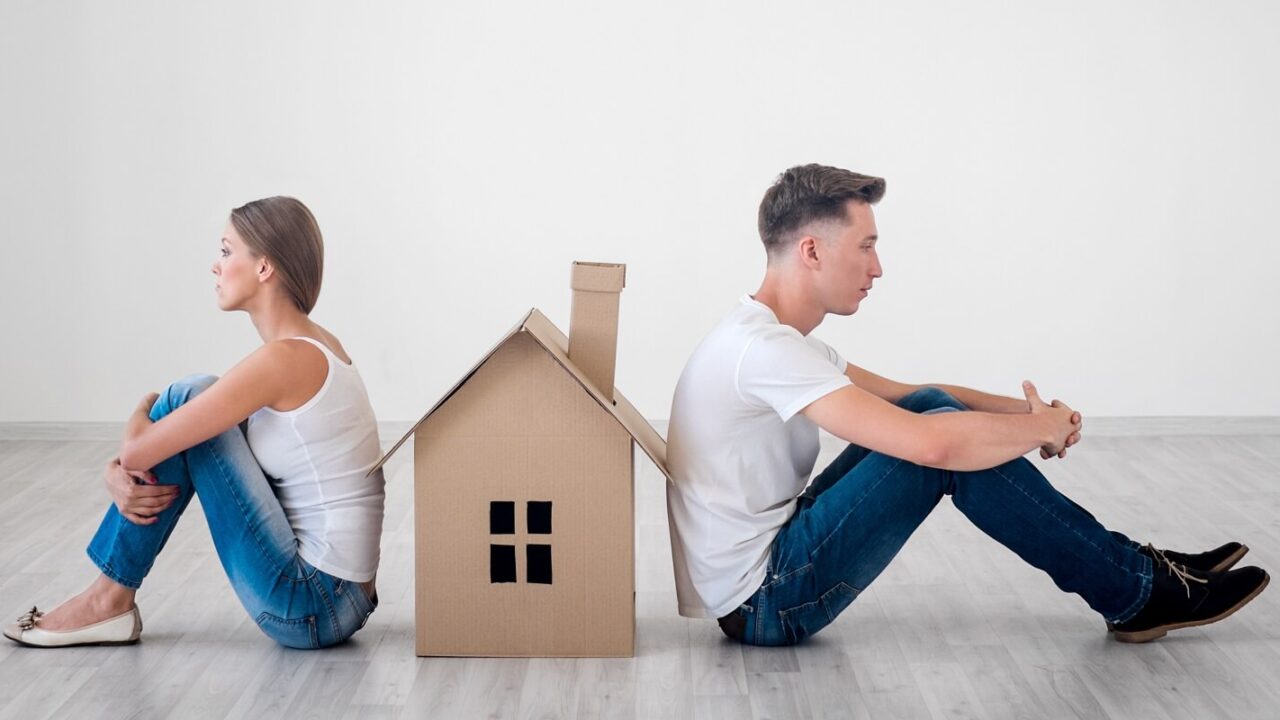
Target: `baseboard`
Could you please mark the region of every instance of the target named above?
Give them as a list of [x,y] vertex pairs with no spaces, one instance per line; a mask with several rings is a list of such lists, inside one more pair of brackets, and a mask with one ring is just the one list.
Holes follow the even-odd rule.
[[125,423],[119,422],[5,422],[0,424],[0,440],[69,441],[75,440],[96,441],[121,440]]
[[1171,417],[1086,417],[1083,432],[1100,436],[1172,436],[1195,435],[1222,436],[1227,435],[1280,435],[1280,416],[1240,416],[1218,417],[1175,416]]
[[[1100,436],[1175,436],[1198,435],[1218,436],[1231,435],[1280,435],[1280,416],[1237,416],[1227,417],[1181,416],[1177,417],[1088,417],[1085,421],[1085,434]],[[72,440],[103,441],[117,440],[121,437],[124,425],[119,422],[0,422],[0,440],[68,441]],[[388,447],[399,439],[412,427],[413,421],[385,421],[378,424],[383,447]],[[665,437],[668,423],[665,419],[649,420],[658,432]]]
[[[109,441],[118,440],[123,436],[124,423],[120,422],[0,422],[0,440],[67,441],[75,440],[94,441]],[[388,447],[402,437],[414,424],[410,421],[379,422],[379,435],[384,447]]]

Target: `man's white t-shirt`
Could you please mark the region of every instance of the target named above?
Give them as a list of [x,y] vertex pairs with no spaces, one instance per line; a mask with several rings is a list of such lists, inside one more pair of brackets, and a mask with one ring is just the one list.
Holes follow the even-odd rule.
[[771,541],[793,514],[797,496],[805,489],[819,452],[819,428],[799,412],[817,399],[852,383],[844,373],[847,363],[836,351],[821,341],[782,324],[768,307],[745,294],[737,307],[704,338],[687,363],[675,389],[668,436],[668,463],[672,478],[666,490],[679,611],[685,617],[717,618],[726,615],[750,597],[764,581]]

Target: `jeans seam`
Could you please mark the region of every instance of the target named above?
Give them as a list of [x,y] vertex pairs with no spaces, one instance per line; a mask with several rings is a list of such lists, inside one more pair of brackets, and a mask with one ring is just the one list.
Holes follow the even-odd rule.
[[336,612],[334,598],[326,593],[319,580],[319,572],[311,576],[310,582],[318,597],[322,603],[328,616],[333,633],[334,643],[339,642],[344,639],[342,630]]
[[819,552],[839,531],[848,519],[865,500],[869,494],[902,464],[903,460],[894,457],[896,462],[891,466],[878,478],[872,484],[868,485],[866,489],[856,502],[849,507],[841,518],[822,540],[814,545],[810,552],[810,557]]
[[[1115,625],[1131,620],[1149,601],[1153,582],[1153,573],[1139,572],[1142,583],[1139,589],[1138,596],[1132,604],[1113,618],[1107,620]],[[1144,571],[1151,568],[1152,560],[1143,556]]]
[[[1118,617],[1128,614],[1125,620],[1129,619],[1139,611],[1149,596],[1152,579],[1150,573],[1146,572],[1150,567],[1149,560],[1142,558],[1142,569],[1136,573],[1118,562],[1109,554],[1089,538],[1078,532],[1074,526],[1059,516],[1050,508],[1038,502],[1034,496],[1029,493],[1007,475],[999,470],[999,466],[992,468],[997,474],[1043,510],[1047,514],[1052,517],[1083,541],[1092,546],[1113,566],[1129,575],[1136,575],[1140,581],[1138,595],[1134,602]],[[1114,620],[1110,622],[1121,622]]]
[[[274,625],[288,627],[305,627],[308,636],[309,648],[293,648],[297,649],[317,649],[322,647],[319,638],[315,614],[298,618],[284,618],[268,611],[262,611],[256,616],[250,616],[265,634],[267,629],[263,625],[264,619],[270,619]],[[285,645],[277,638],[273,638],[279,643]],[[288,647],[294,646],[284,645]]]
[[819,601],[823,603],[823,608],[827,615],[830,622],[834,622],[837,618],[831,614],[829,603],[825,601],[830,595],[842,586],[847,589],[851,596],[850,605],[860,592],[847,582],[840,580],[833,586],[819,596]]
[[764,626],[762,621],[765,619],[765,611],[767,607],[766,591],[762,588],[758,593],[759,598],[753,615],[754,619],[754,636],[752,644],[759,646],[763,641],[763,634]]
[[[210,444],[207,450],[212,456],[219,470],[223,476],[224,483],[242,517],[247,520],[248,516],[245,504],[239,493],[235,489],[235,483],[230,481],[235,476],[228,469],[220,453],[215,450],[211,444],[211,439],[203,444]],[[285,568],[276,563],[263,545],[260,533],[255,530],[250,532],[262,557],[270,564],[275,566],[278,574],[285,577]]]
[[991,469],[1002,478],[1050,516],[1082,540],[1096,549],[1110,564],[1127,573],[1134,574],[1131,570],[1117,562],[1102,548],[1080,532],[1070,523],[1056,514],[1053,509],[1041,503],[1011,478],[1000,470],[998,466]]

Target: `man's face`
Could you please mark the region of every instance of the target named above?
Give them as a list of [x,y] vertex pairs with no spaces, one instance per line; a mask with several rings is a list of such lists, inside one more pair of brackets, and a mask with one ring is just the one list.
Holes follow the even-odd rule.
[[871,204],[850,200],[845,210],[849,221],[845,223],[834,222],[815,228],[816,243],[814,249],[819,261],[815,281],[817,296],[828,312],[847,316],[856,312],[862,300],[866,298],[874,280],[883,274],[876,248],[878,234]]

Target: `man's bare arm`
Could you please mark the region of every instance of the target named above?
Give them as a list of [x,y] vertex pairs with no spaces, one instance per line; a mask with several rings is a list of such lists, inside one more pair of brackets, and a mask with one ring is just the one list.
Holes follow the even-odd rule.
[[1030,402],[1034,396],[1035,405],[1031,412],[1019,415],[973,412],[930,414],[910,413],[855,385],[835,391],[807,406],[802,412],[822,428],[843,439],[869,449],[921,465],[954,470],[986,469],[1020,456],[1037,447],[1050,448],[1055,455],[1079,429],[1069,409],[1045,405],[1035,394],[1034,386],[1025,387]]
[[953,396],[969,409],[981,412],[1009,414],[1024,414],[1030,412],[1028,400],[991,394],[961,386],[938,384],[929,384],[928,386],[940,389]]
[[896,403],[903,397],[920,389],[925,386],[898,382],[881,376],[848,362],[845,372],[854,385],[890,403]]
[[[1032,411],[1029,400],[991,394],[961,386],[938,384],[915,385],[891,380],[849,363],[845,373],[857,387],[891,404],[896,404],[902,397],[926,387],[933,387],[949,393],[971,411],[994,414],[1026,414]],[[1041,457],[1047,459],[1054,457],[1065,457],[1067,449],[1079,441],[1080,437],[1078,432],[1071,435],[1064,446],[1053,453],[1046,447],[1041,448]],[[1074,413],[1071,420],[1078,427],[1081,423],[1081,415]],[[1058,400],[1053,400],[1052,407],[1067,407]]]
[[888,402],[895,403],[905,396],[926,387],[933,387],[946,391],[971,410],[982,412],[1010,414],[1030,412],[1027,400],[991,394],[961,386],[933,383],[917,385],[894,381],[857,366],[849,362],[845,373],[855,385]]

